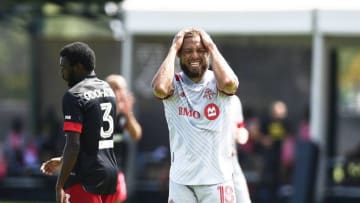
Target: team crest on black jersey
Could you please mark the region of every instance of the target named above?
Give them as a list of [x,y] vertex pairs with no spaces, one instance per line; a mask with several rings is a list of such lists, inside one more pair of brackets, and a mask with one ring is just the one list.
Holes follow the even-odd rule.
[[203,98],[209,99],[209,100],[213,98],[214,97],[216,93],[211,90],[210,88],[206,88],[204,92]]

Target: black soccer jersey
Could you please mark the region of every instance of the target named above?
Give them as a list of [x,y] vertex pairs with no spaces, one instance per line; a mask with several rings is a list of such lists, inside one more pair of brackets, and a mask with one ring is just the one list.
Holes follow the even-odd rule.
[[73,184],[80,183],[85,187],[86,191],[98,194],[110,194],[115,192],[116,188],[117,176],[118,170],[116,160],[113,149],[113,133],[115,124],[116,104],[114,93],[108,84],[94,76],[90,76],[75,85],[67,91],[63,97],[64,131],[70,131],[80,133],[80,149],[75,166],[71,174],[66,183],[65,188],[72,186]]

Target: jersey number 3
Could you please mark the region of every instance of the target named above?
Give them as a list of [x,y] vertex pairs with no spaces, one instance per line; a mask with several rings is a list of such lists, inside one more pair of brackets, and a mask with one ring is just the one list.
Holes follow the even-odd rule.
[[104,130],[104,127],[101,127],[101,134],[100,134],[102,138],[108,138],[112,135],[114,128],[114,121],[111,115],[110,114],[112,108],[112,104],[110,103],[102,103],[100,104],[101,110],[105,111],[104,112],[103,115],[103,121],[104,123],[108,123],[108,129]]

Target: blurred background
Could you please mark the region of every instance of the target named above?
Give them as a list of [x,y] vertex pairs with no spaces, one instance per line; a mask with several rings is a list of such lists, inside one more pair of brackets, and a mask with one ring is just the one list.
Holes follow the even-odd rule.
[[[355,1],[293,1],[273,0],[264,2],[260,0],[252,1],[239,0],[205,1],[124,0],[110,1],[91,0],[85,1],[49,0],[1,0],[0,9],[0,201],[15,202],[53,202],[55,197],[54,189],[56,177],[48,177],[40,174],[39,165],[50,157],[61,155],[63,144],[61,99],[68,86],[61,80],[58,53],[62,46],[72,41],[82,41],[87,43],[95,50],[97,58],[96,71],[99,78],[103,78],[112,73],[122,74],[127,80],[129,87],[136,98],[135,114],[143,128],[143,138],[138,144],[128,140],[126,150],[122,156],[126,158],[125,172],[129,196],[127,203],[167,203],[169,140],[162,102],[153,97],[150,85],[152,78],[166,55],[173,37],[181,28],[188,26],[202,27],[209,33],[239,78],[240,84],[237,94],[242,101],[246,125],[250,133],[250,137],[246,144],[238,145],[239,161],[246,177],[253,202],[258,203],[290,202],[295,203],[343,203],[360,202],[360,4]],[[277,116],[274,102],[281,102],[283,114]],[[269,152],[276,145],[279,153],[269,157]]]

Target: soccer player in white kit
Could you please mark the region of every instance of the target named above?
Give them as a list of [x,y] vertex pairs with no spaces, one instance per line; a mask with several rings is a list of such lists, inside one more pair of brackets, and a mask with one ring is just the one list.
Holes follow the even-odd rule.
[[[208,34],[201,29],[193,28],[185,28],[177,33],[167,55],[153,79],[152,84],[154,95],[163,100],[164,108],[169,131],[171,156],[171,160],[168,203],[236,203],[232,176],[233,172],[233,159],[232,155],[233,145],[233,128],[229,124],[233,122],[229,114],[231,110],[230,101],[231,96],[236,92],[238,85],[238,78],[221,54]],[[179,56],[182,72],[175,73],[175,58]],[[212,70],[208,70],[211,64]]]
[[235,190],[236,200],[237,203],[251,203],[250,197],[245,177],[243,172],[240,166],[236,152],[236,145],[237,143],[241,144],[245,144],[247,142],[249,134],[245,126],[243,115],[242,106],[241,102],[238,96],[234,95],[235,96],[231,96],[231,105],[232,109],[230,116],[233,118],[234,130],[233,134],[234,138],[234,148],[233,165],[234,169],[233,178]]

